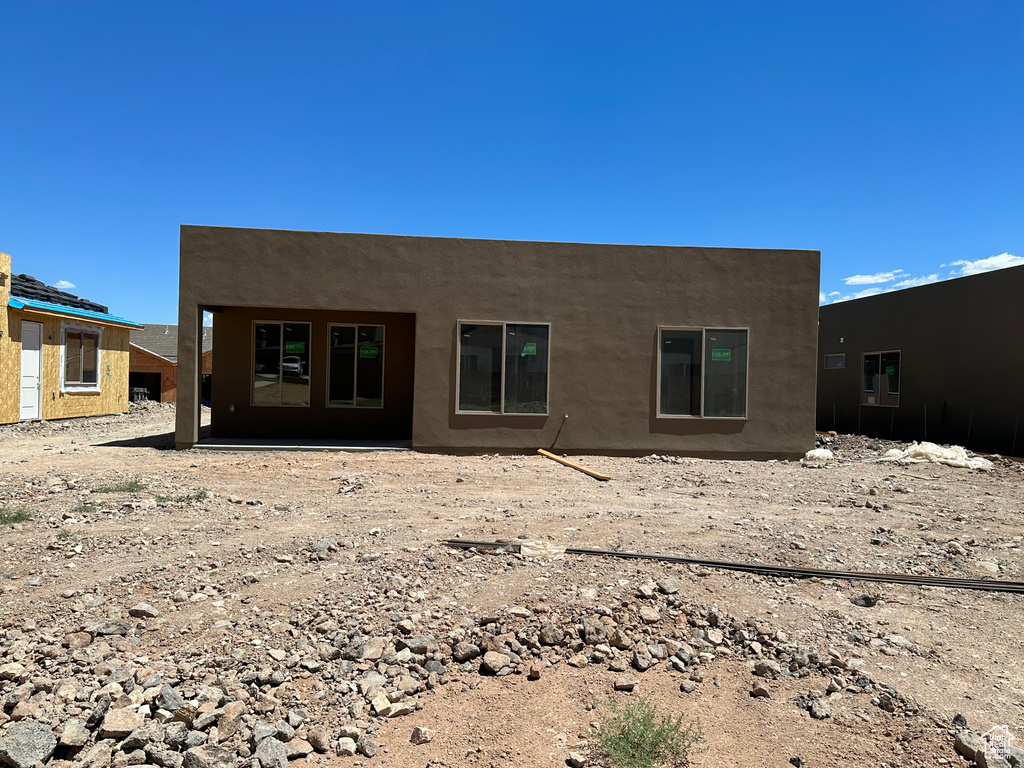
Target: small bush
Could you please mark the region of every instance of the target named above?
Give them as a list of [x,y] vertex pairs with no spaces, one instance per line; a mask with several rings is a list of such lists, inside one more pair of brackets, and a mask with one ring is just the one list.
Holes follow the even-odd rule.
[[96,512],[98,508],[93,503],[83,502],[74,508],[71,512],[78,514],[92,514]]
[[61,529],[56,535],[57,540],[65,541],[71,538],[71,532],[66,529]]
[[31,519],[31,514],[27,510],[21,509],[14,509],[0,508],[0,525],[11,525],[27,521]]
[[105,493],[133,493],[141,491],[147,488],[147,484],[143,483],[139,478],[132,478],[132,479],[111,485],[101,486],[94,488],[94,492]]
[[184,503],[206,500],[210,493],[205,489],[201,489],[193,493],[180,495],[173,497],[158,495],[155,496],[155,500],[159,503],[173,502]]
[[685,766],[703,738],[699,723],[694,726],[683,726],[682,715],[660,717],[654,708],[646,701],[641,699],[620,707],[614,702],[607,703],[608,714],[603,718],[596,739],[613,767],[620,768],[654,768],[658,766]]

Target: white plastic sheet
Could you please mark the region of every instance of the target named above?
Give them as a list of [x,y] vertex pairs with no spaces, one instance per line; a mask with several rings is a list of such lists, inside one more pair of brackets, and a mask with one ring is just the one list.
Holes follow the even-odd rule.
[[885,458],[902,463],[939,463],[954,467],[986,470],[993,467],[993,463],[986,459],[973,455],[963,447],[957,446],[941,446],[928,442],[913,442],[905,449],[892,449],[885,454]]
[[809,462],[823,462],[831,460],[835,457],[830,450],[823,448],[817,448],[809,451],[805,454],[804,461]]

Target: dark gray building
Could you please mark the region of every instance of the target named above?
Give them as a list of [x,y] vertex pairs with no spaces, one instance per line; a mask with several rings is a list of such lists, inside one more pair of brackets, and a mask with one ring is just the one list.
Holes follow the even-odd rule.
[[819,313],[817,429],[904,440],[918,440],[961,445],[976,451],[1022,455],[1024,451],[1024,334],[1024,266],[970,276],[821,307]]
[[422,451],[531,451],[543,446],[562,451],[636,454],[656,452],[725,456],[800,456],[813,445],[815,356],[819,252],[800,251],[501,241],[184,226],[181,231],[176,444],[185,448],[197,442],[200,326],[203,310],[213,313],[217,344],[213,350],[212,437],[238,439],[404,440]]

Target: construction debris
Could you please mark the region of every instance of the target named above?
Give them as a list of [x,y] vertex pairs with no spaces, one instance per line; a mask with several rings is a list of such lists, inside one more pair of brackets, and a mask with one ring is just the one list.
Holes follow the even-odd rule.
[[557,455],[544,449],[538,449],[538,453],[566,466],[570,467],[591,476],[600,481],[608,481],[612,477],[597,472],[581,464]]

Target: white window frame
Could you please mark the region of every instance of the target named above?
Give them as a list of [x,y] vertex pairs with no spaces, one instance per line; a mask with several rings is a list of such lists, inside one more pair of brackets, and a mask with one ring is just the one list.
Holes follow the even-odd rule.
[[[459,415],[484,416],[511,416],[528,417],[549,416],[550,407],[551,357],[551,322],[523,321],[457,320],[456,329],[457,345],[456,370],[455,413]],[[548,331],[547,373],[545,395],[545,411],[541,413],[523,413],[517,412],[509,413],[505,412],[505,382],[506,370],[505,363],[506,353],[507,325],[523,325],[546,326]],[[459,408],[461,385],[461,354],[462,340],[461,328],[463,324],[497,326],[502,328],[501,368],[500,397],[501,408],[500,412],[488,411],[464,411]]]
[[[102,371],[102,341],[103,327],[94,325],[74,322],[62,322],[61,326],[60,349],[60,389],[62,393],[101,393]],[[66,335],[69,331],[75,333],[85,333],[96,334],[97,338],[96,351],[96,369],[97,379],[95,383],[79,383],[66,381]]]
[[[327,376],[325,398],[325,407],[349,409],[354,408],[372,410],[380,410],[384,409],[385,370],[387,351],[387,338],[386,324],[376,323],[328,322],[326,343],[327,347]],[[331,329],[338,327],[350,327],[356,329],[356,348],[358,344],[358,330],[359,326],[368,327],[378,327],[382,329],[381,389],[381,406],[362,406],[357,404],[358,366],[358,356],[354,349],[356,364],[353,371],[353,401],[352,405],[330,403],[331,335]]]
[[[310,408],[312,401],[312,340],[313,325],[311,321],[293,320],[255,319],[251,322],[250,344],[250,364],[248,373],[250,380],[250,407],[281,408]],[[283,324],[306,324],[310,329],[309,343],[310,351],[309,355],[310,361],[310,367],[308,384],[310,395],[309,402],[305,404],[293,403],[255,403],[255,358],[256,354],[255,343],[255,326],[262,323],[266,325],[275,324],[281,326],[281,347],[279,357],[279,377],[283,389],[283,360],[285,349],[283,334]]]
[[[861,394],[861,407],[899,408],[902,392],[902,349],[888,349],[890,350],[870,351],[862,353],[859,375]],[[868,356],[879,355],[879,377],[883,376],[881,368],[881,357],[888,354],[899,354],[898,390],[895,394],[897,403],[870,403],[864,402],[868,394],[874,394],[874,390],[866,390],[863,388],[864,384],[864,365]],[[881,399],[881,389],[879,388],[876,397]]]
[[[656,419],[690,419],[744,421],[750,419],[749,399],[751,332],[750,327],[739,326],[735,327],[720,325],[696,326],[675,326],[659,325],[657,336],[657,351]],[[747,353],[744,388],[744,416],[705,416],[705,392],[706,362],[704,358],[707,330],[736,331],[745,331],[747,335]],[[661,409],[662,356],[662,331],[682,331],[701,332],[701,341],[700,414],[662,414]]]

